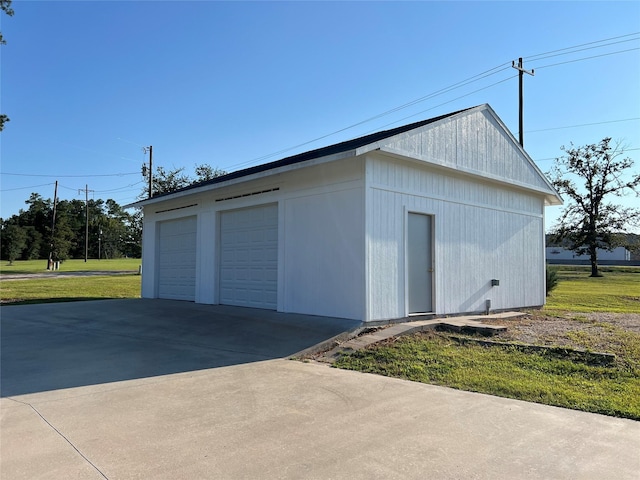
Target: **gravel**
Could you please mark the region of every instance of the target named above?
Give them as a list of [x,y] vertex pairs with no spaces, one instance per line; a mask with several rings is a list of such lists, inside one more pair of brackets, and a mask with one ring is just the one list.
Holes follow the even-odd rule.
[[640,335],[640,314],[636,313],[619,314],[615,313],[585,313],[569,312],[561,316],[549,316],[537,311],[525,317],[514,319],[487,320],[483,323],[507,326],[507,331],[500,334],[496,339],[542,345],[554,345],[585,349],[604,351],[610,351],[615,336],[619,336],[620,332],[631,332],[635,335]]

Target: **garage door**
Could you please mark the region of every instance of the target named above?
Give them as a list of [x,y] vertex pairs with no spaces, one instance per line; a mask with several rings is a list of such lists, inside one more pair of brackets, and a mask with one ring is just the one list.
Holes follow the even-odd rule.
[[221,213],[220,268],[220,303],[224,304],[277,310],[277,264],[278,236],[278,213],[277,204],[244,209]]
[[159,226],[158,273],[158,298],[195,301],[196,253],[196,237],[197,223],[195,215],[179,219],[161,222]]

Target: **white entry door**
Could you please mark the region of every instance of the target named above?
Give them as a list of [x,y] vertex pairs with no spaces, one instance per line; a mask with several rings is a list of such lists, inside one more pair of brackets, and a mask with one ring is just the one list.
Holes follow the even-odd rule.
[[278,226],[278,208],[275,204],[225,212],[220,215],[220,304],[243,306],[276,310],[277,306]]
[[428,313],[433,311],[432,299],[433,289],[432,226],[432,216],[414,213],[408,213],[407,236],[408,304],[409,314]]
[[157,265],[158,263],[157,285],[159,298],[195,301],[196,255],[196,242],[197,220],[196,215],[183,218],[160,222],[158,240],[159,238]]

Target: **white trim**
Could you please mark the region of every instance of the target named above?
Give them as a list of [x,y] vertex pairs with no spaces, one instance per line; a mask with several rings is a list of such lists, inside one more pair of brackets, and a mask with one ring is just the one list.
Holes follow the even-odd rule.
[[537,218],[544,218],[543,214],[514,209],[500,207],[492,205],[463,200],[455,200],[444,196],[432,194],[424,191],[408,190],[404,190],[400,191],[389,186],[377,184],[379,185],[371,185],[370,188],[382,191],[398,194],[408,195],[440,201],[453,204],[457,204],[471,207],[510,213]]
[[544,195],[546,204],[551,205],[561,205],[562,202],[555,192],[518,181],[507,179],[485,172],[439,162],[419,154],[410,154],[401,150],[383,146],[378,151],[393,157],[414,162],[423,162],[431,166],[463,175],[472,177],[476,179],[480,178],[483,180],[493,183],[510,186]]
[[141,201],[126,205],[122,208],[145,207],[157,203],[170,200],[172,201],[187,196],[196,195],[212,191],[271,176],[291,171],[331,162],[355,156],[355,149],[335,154],[294,163],[289,165],[261,171],[253,174],[245,175],[222,182],[204,185],[200,187],[189,188],[189,189],[146,199]]

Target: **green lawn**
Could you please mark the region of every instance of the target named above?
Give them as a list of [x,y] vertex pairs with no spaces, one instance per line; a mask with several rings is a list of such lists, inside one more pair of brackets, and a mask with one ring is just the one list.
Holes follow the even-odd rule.
[[547,299],[545,311],[554,312],[564,311],[585,312],[636,313],[640,313],[640,267],[601,267],[603,277],[589,278],[589,267],[570,267],[562,266],[556,267],[559,279],[558,286]]
[[402,337],[392,342],[343,357],[336,362],[337,367],[384,375],[482,393],[586,411],[640,420],[640,369],[594,366],[541,353],[525,353],[514,348],[488,348],[477,345],[461,345],[445,333],[424,333],[417,335]]
[[[137,271],[141,263],[141,259],[125,258],[121,259],[104,259],[100,260],[94,259],[90,259],[86,262],[83,260],[77,259],[67,260],[61,263],[58,271],[63,272],[96,271]],[[4,260],[0,262],[0,275],[39,273],[47,273],[47,260],[14,261],[12,266],[8,262]]]
[[3,303],[15,304],[36,303],[104,299],[121,298],[139,298],[141,289],[141,276],[136,274],[125,274],[123,275],[59,278],[0,281],[0,298]]
[[574,329],[566,334],[569,339],[578,340],[582,346],[598,345],[598,339],[607,338],[607,351],[616,355],[616,361],[610,366],[589,365],[563,356],[546,352],[525,352],[512,347],[487,347],[471,343],[459,344],[451,334],[431,332],[398,338],[342,357],[335,363],[336,367],[396,377],[471,391],[620,417],[640,420],[640,334],[602,320],[587,320],[583,314],[591,312],[640,313],[640,268],[603,268],[603,278],[590,278],[588,268],[559,268],[560,283],[548,299],[547,306],[535,315],[548,315],[547,321],[554,322],[554,316],[575,321],[577,325],[589,323],[596,325],[602,332],[597,338],[585,328]]
[[[46,271],[46,260],[17,261],[10,267],[5,260],[0,263],[0,299],[4,304],[37,303],[99,299],[118,298],[135,298],[140,297],[141,284],[141,276],[137,274],[141,259],[87,260],[74,260],[63,261],[58,271]],[[131,274],[103,276],[71,277],[55,277],[59,273],[85,272],[86,271],[101,271],[105,272],[124,271],[136,272]],[[28,279],[10,280],[12,275],[27,275],[38,274],[50,275],[51,278],[40,278],[36,277]]]

